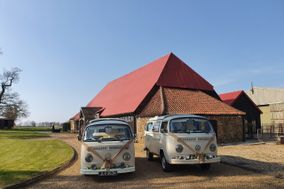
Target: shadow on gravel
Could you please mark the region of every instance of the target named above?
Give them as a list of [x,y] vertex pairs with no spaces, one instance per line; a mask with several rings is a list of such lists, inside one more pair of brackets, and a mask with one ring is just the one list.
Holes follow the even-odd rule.
[[225,156],[221,156],[221,161],[222,163],[238,167],[251,171],[253,171],[259,173],[265,173],[277,171],[284,171],[284,165],[279,163],[267,162],[259,161],[245,158],[237,156],[233,156],[223,155]]
[[[190,186],[200,186],[200,184],[205,186],[200,188],[215,188],[217,187],[221,189],[228,188],[228,185],[233,186],[237,186],[241,185],[244,187],[246,183],[239,183],[239,180],[235,180],[234,178],[240,176],[255,178],[259,177],[259,174],[234,167],[221,163],[213,164],[210,170],[206,171],[202,171],[199,166],[178,166],[171,172],[163,172],[160,165],[159,159],[155,158],[153,161],[149,161],[145,158],[140,157],[136,157],[136,173],[122,174],[112,177],[85,176],[76,174],[67,176],[61,175],[54,175],[51,180],[47,180],[36,184],[34,188],[54,188],[58,189],[63,188],[75,189],[80,188],[98,188],[102,189],[107,188],[157,188],[169,188],[167,187],[176,188],[187,188]],[[230,182],[225,184],[224,180],[228,181]],[[270,182],[270,186],[274,185]],[[213,182],[214,184],[210,187]],[[277,188],[278,185],[274,187]]]
[[160,161],[157,157],[152,161],[148,161],[146,158],[136,157],[136,172],[127,174],[121,174],[116,176],[110,177],[87,176],[87,178],[93,180],[97,182],[109,182],[107,181],[116,182],[120,182],[124,180],[129,180],[127,181],[134,180],[132,181],[138,180],[142,183],[150,179],[157,178],[155,179],[162,178],[180,177],[195,176],[199,176],[203,177],[204,181],[207,181],[221,176],[224,177],[228,176],[245,175],[249,175],[254,173],[243,171],[229,171],[231,166],[225,165],[221,163],[212,164],[211,168],[205,171],[201,169],[199,165],[183,165],[175,166],[171,172],[163,172],[160,165]]

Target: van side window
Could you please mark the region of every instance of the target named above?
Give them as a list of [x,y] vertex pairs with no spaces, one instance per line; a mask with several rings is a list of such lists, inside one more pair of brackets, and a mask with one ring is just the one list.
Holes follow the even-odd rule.
[[148,122],[145,128],[145,131],[152,131],[153,127],[153,123],[151,121],[149,124]]
[[168,133],[168,129],[167,128],[168,122],[162,122],[160,131],[162,132],[160,133]]
[[155,132],[159,132],[159,123],[161,122],[155,122],[155,124],[153,124],[153,128],[152,131]]

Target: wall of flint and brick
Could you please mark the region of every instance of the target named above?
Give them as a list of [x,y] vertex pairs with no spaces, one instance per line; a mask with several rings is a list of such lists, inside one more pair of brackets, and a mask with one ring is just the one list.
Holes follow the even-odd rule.
[[[241,116],[206,116],[208,119],[217,121],[217,129],[218,143],[224,143],[239,142],[243,140],[243,121]],[[144,128],[146,124],[150,117],[139,117],[136,119],[137,133],[137,139],[139,143],[144,143]]]
[[240,116],[226,116],[228,115],[223,116],[219,115],[221,116],[205,116],[210,120],[216,120],[217,122],[217,137],[218,143],[225,143],[238,142],[243,141],[243,118]]
[[137,141],[140,143],[144,143],[144,129],[146,124],[150,117],[139,117],[136,119],[136,123],[137,133],[136,132]]
[[72,120],[70,120],[70,130],[73,134],[74,133],[78,132],[78,121]]

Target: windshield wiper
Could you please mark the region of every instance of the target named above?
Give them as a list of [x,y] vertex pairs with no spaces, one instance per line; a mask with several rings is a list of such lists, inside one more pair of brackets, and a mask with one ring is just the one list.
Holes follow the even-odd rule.
[[100,136],[96,138],[92,138],[93,141],[98,142],[102,142],[102,140],[103,136]]
[[94,142],[96,140],[92,139],[85,139],[84,142]]
[[124,138],[117,136],[115,136],[116,139],[120,141],[129,140],[131,139],[128,138]]

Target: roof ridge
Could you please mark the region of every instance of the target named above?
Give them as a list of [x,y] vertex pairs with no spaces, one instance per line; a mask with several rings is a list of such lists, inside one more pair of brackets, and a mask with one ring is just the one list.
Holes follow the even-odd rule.
[[[278,90],[284,90],[284,88],[282,87],[276,88],[278,87],[261,87],[253,86],[254,89],[265,89]],[[251,90],[250,88],[249,90]]]
[[173,55],[173,53],[171,52],[167,54],[152,61],[142,66],[137,68],[134,70],[119,77],[115,79],[114,79],[108,83],[111,83],[118,80],[122,78],[124,78],[136,72],[149,66],[153,64],[158,62],[159,60],[163,60],[162,59],[167,57],[166,62],[162,70],[166,67],[165,66],[167,63],[171,55]]
[[[193,69],[186,63],[173,53],[171,52],[165,65],[157,81],[157,85],[167,87],[177,87],[176,85],[178,82],[179,87],[182,88],[200,89],[203,90],[214,90],[214,86]],[[172,78],[170,77],[174,77],[175,84],[167,82],[168,78]],[[181,74],[187,74],[187,77],[181,77],[180,78]]]

